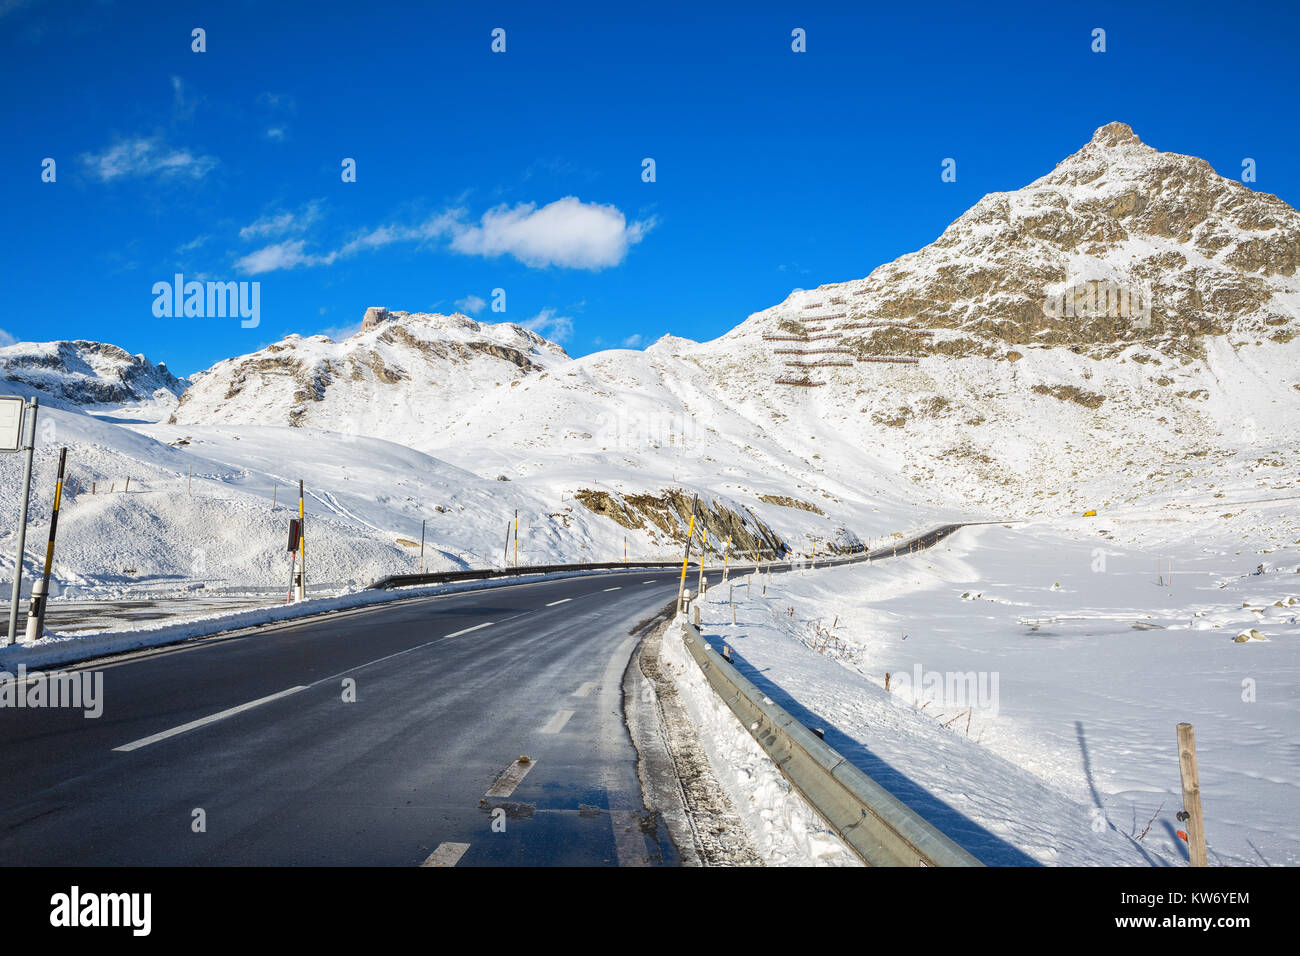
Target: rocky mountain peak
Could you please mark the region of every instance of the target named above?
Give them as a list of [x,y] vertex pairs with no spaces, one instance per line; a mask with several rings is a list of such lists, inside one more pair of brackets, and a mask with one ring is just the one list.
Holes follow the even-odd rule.
[[1091,142],[1102,146],[1113,147],[1123,145],[1143,145],[1139,138],[1128,124],[1116,121],[1105,125],[1099,128],[1094,132]]
[[1233,343],[1288,342],[1300,329],[1300,213],[1278,198],[1219,175],[1201,158],[1157,150],[1143,143],[1129,125],[1115,121],[1097,129],[1090,141],[1044,176],[1015,191],[988,194],[953,222],[933,244],[877,268],[866,279],[824,286],[812,293],[799,293],[755,318],[771,340],[788,346],[788,336],[816,335],[820,354],[874,361],[938,354],[1016,359],[1027,349],[1065,345],[1098,358],[1114,356],[1138,342],[1172,356],[1195,358],[1203,353],[1205,336],[1228,335]]

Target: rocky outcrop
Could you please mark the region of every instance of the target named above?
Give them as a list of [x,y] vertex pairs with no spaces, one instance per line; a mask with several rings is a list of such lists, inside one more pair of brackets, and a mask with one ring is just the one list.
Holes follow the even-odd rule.
[[115,404],[149,400],[161,389],[173,398],[184,391],[188,382],[173,375],[162,362],[155,364],[141,355],[133,355],[114,345],[84,340],[40,343],[20,343],[0,348],[0,379],[20,383],[57,399],[76,405]]

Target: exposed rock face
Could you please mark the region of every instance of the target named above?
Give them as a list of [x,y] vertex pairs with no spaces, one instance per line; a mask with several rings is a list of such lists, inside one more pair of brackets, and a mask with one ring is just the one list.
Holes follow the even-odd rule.
[[[947,228],[933,244],[874,270],[866,279],[820,287],[817,298],[841,299],[842,326],[869,319],[897,320],[913,328],[850,329],[842,342],[860,356],[945,354],[1011,358],[1012,347],[1066,345],[1093,356],[1109,356],[1137,341],[1170,355],[1198,355],[1204,335],[1225,335],[1286,341],[1296,334],[1296,303],[1300,301],[1300,213],[1279,199],[1220,176],[1202,159],[1151,149],[1123,122],[1098,128],[1091,141],[1045,176],[1014,192],[989,194]],[[771,310],[774,330],[799,331],[801,299]]]
[[0,348],[0,379],[21,383],[55,398],[77,405],[128,403],[151,399],[160,388],[173,398],[184,392],[187,382],[171,374],[163,362],[155,364],[141,355],[132,355],[115,345],[83,340],[40,343],[22,343]]
[[[679,489],[668,489],[657,494],[620,494],[581,488],[575,494],[575,499],[589,510],[612,520],[630,530],[645,530],[656,542],[685,545],[694,499]],[[734,503],[701,500],[695,516],[695,533],[702,538],[706,532],[710,552],[719,555],[729,538],[732,555],[780,557],[790,549],[768,525],[746,508],[743,514]]]

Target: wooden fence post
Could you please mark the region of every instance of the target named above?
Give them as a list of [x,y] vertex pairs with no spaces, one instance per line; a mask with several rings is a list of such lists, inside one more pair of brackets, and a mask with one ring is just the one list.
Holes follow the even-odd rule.
[[1207,866],[1207,857],[1193,726],[1189,723],[1180,723],[1177,727],[1177,735],[1184,810],[1186,817],[1190,866]]

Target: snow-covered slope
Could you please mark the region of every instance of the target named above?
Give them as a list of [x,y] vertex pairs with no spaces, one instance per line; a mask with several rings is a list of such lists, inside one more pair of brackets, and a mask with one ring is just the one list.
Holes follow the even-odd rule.
[[173,405],[189,383],[171,374],[163,362],[155,364],[141,355],[132,355],[117,346],[91,341],[78,340],[35,343],[26,342],[0,347],[0,389],[17,394],[33,395],[60,406],[88,406],[157,401]]
[[557,345],[515,324],[482,324],[466,316],[396,312],[376,326],[336,343],[322,334],[306,338],[294,335],[252,354],[226,360],[198,375],[170,421],[177,424],[250,423],[320,428],[360,435],[374,435],[424,448],[427,433],[444,428],[449,410],[474,404],[477,392],[568,361],[568,355]]
[[[214,366],[186,396],[175,420],[310,424],[385,437],[434,453],[487,478],[503,472],[572,493],[590,476],[612,476],[611,492],[655,492],[687,476],[708,486],[747,494],[786,493],[829,503],[859,536],[875,533],[858,506],[864,502],[923,503],[934,511],[1005,517],[1102,508],[1195,483],[1211,486],[1225,470],[1259,469],[1261,484],[1295,464],[1300,440],[1300,277],[1296,273],[1300,215],[1280,200],[1218,176],[1200,159],[1152,150],[1125,125],[1112,122],[1047,175],[1016,192],[987,195],[930,245],[853,281],[797,292],[710,343],[667,337],[645,351],[607,351],[572,361],[534,342],[529,366],[458,352],[427,369],[407,345],[408,338],[449,337],[452,322],[488,341],[504,335],[525,352],[517,327],[481,325],[460,317],[407,317],[339,345],[292,338],[256,355]],[[474,400],[439,401],[449,381]]]

